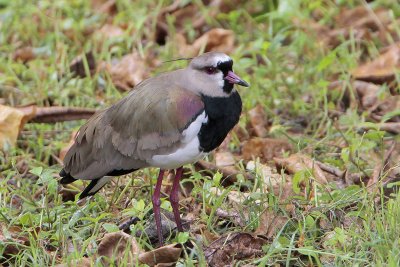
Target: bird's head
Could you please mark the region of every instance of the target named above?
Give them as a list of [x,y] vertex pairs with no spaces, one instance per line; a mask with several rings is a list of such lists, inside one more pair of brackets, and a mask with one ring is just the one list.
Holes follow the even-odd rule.
[[236,84],[247,87],[250,85],[233,72],[233,61],[227,54],[216,52],[208,52],[210,53],[205,53],[197,57],[193,58],[189,65],[186,69],[188,73],[188,76],[191,89],[197,93],[209,96],[220,97],[228,97],[234,90],[234,85]]

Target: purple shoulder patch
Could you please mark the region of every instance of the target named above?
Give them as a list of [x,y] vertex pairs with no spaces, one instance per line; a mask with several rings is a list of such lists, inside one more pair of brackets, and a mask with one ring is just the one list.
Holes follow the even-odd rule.
[[182,129],[186,128],[204,109],[204,104],[201,98],[199,96],[189,93],[191,94],[182,94],[177,97],[178,98],[176,102],[176,115],[178,122],[179,128]]

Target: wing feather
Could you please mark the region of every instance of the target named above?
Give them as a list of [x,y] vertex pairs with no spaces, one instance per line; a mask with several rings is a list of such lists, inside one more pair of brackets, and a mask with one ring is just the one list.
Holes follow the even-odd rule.
[[76,179],[97,179],[114,170],[126,170],[143,168],[149,166],[147,162],[154,154],[167,154],[179,148],[183,130],[204,110],[204,104],[199,96],[173,82],[173,72],[143,81],[125,97],[109,108],[99,112],[89,119],[87,123],[81,127],[76,137],[75,142],[64,159],[65,171]]

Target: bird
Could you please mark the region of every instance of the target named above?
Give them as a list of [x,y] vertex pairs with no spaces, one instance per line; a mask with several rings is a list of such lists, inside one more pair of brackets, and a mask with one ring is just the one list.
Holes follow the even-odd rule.
[[124,175],[144,168],[153,167],[160,169],[152,197],[153,211],[156,224],[158,240],[161,247],[164,243],[161,225],[160,200],[162,180],[166,170],[176,170],[169,199],[172,207],[174,218],[178,231],[183,231],[179,210],[179,183],[183,173],[183,165],[196,162],[218,147],[239,120],[242,109],[242,100],[234,85],[249,87],[249,84],[233,72],[233,60],[228,55],[218,52],[207,52],[191,59],[187,67],[163,73],[140,82],[123,98],[109,107],[94,114],[78,131],[73,144],[68,151],[63,161],[64,166],[60,173],[60,184],[68,184],[78,180],[90,180],[90,184],[80,193],[79,199],[94,195],[114,177]]

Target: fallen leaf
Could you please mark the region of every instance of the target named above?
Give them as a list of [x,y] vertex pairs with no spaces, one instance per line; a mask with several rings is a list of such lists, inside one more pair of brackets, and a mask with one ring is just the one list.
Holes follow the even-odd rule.
[[[251,194],[247,192],[243,192],[232,190],[230,190],[226,196],[228,203],[235,204],[239,204],[241,205],[244,201],[249,200]],[[211,187],[209,190],[210,193],[215,195],[218,197],[222,196],[224,194],[225,190],[221,190],[220,188],[216,187]],[[254,204],[258,204],[261,202],[258,200],[254,202]]]
[[239,211],[235,210],[225,210],[221,208],[217,208],[215,212],[215,216],[233,221],[235,225],[242,227],[245,227],[248,220],[248,215],[246,211],[242,211],[242,215]]
[[[165,210],[161,210],[161,222],[162,228],[161,230],[164,237],[165,238],[169,236],[171,236],[171,234],[175,234],[178,232],[173,213]],[[158,236],[157,229],[154,217],[154,214],[151,214],[148,218],[146,222],[145,230],[145,234],[149,239],[152,244],[156,244],[158,241]],[[189,222],[181,218],[182,224],[184,230],[188,230],[190,227]],[[143,235],[142,231],[136,231],[136,237],[139,237]]]
[[[141,253],[139,256],[139,260],[142,264],[146,264],[150,266],[155,266],[159,264],[164,264],[161,266],[174,266],[179,259],[182,252],[182,245],[180,244],[171,244],[156,249],[148,252]],[[167,264],[169,265],[164,265]]]
[[122,231],[117,232],[105,234],[100,243],[96,254],[89,258],[85,257],[74,261],[69,263],[65,263],[57,265],[58,267],[71,266],[87,267],[92,266],[94,262],[97,262],[97,258],[101,256],[101,262],[102,266],[118,266],[122,264],[129,266],[136,266],[140,263],[139,259],[139,255],[147,253],[141,250],[133,237],[127,234]]
[[368,109],[370,109],[376,105],[378,101],[378,93],[380,89],[380,87],[372,83],[370,83],[362,81],[355,81],[351,84],[356,91],[360,99],[361,104],[363,108]]
[[209,266],[226,266],[227,263],[234,265],[235,261],[248,259],[259,256],[263,255],[262,246],[266,243],[265,239],[254,237],[250,234],[246,233],[229,233],[231,234],[225,235],[213,242],[207,247],[204,250],[204,254],[206,259]]
[[[329,85],[330,90],[336,90],[343,93],[342,101],[338,103],[341,107],[337,108],[343,111],[347,109],[358,109],[361,111],[368,111],[368,119],[374,122],[385,120],[383,121],[400,122],[400,115],[394,114],[390,117],[390,113],[400,109],[400,95],[392,95],[391,88],[387,88],[384,86],[377,85],[373,83],[359,80],[356,80],[352,82],[350,87],[341,82],[334,82]],[[356,96],[356,98],[352,96]]]
[[214,156],[215,158],[216,166],[219,167],[223,167],[235,165],[236,162],[234,157],[232,153],[228,152],[215,152]]
[[344,28],[348,27],[359,28],[367,28],[373,31],[381,30],[384,26],[392,22],[388,9],[378,8],[374,10],[370,9],[365,5],[361,5],[351,9],[345,8],[341,9],[339,13],[335,18],[336,24],[338,28]]
[[75,77],[85,78],[88,74],[85,69],[85,59],[86,61],[88,66],[88,70],[91,76],[95,73],[96,69],[96,61],[92,52],[90,52],[92,51],[88,52],[83,55],[81,55],[72,60],[69,67],[69,70],[73,75]]
[[[320,44],[327,47],[332,48],[336,47],[344,41],[350,38],[361,45],[366,42],[366,40],[378,39],[385,44],[390,44],[394,40],[399,40],[399,35],[395,30],[391,29],[393,22],[390,9],[378,8],[374,10],[368,5],[361,5],[352,9],[346,8],[342,8],[336,17],[335,17],[331,27],[313,20],[301,20],[297,18],[294,18],[294,23],[308,33],[314,35]],[[322,15],[320,21],[324,21]]]
[[0,150],[6,151],[15,146],[19,132],[22,128],[24,124],[23,120],[24,116],[23,112],[15,108],[2,105],[0,105]]
[[99,30],[95,31],[93,35],[96,42],[99,46],[101,46],[112,39],[116,39],[116,38],[124,36],[125,32],[125,30],[120,27],[116,25],[105,23]]
[[83,257],[83,258],[76,260],[74,260],[68,263],[63,263],[55,265],[55,267],[72,267],[70,266],[79,267],[91,267],[95,266],[95,260],[91,259],[92,258]]
[[116,63],[112,64],[106,63],[100,67],[101,70],[105,70],[109,73],[114,84],[117,88],[123,91],[128,91],[143,80],[148,77],[148,65],[144,59],[140,57],[138,53],[132,53],[124,56],[121,60]]
[[9,227],[4,226],[6,225],[0,224],[0,244],[2,253],[2,257],[0,257],[0,263],[6,258],[13,256],[18,255],[20,252],[24,247],[25,246],[29,246],[29,239],[28,237],[23,235],[23,230],[18,227],[13,226]]
[[275,163],[278,168],[285,168],[288,173],[293,174],[297,173],[297,172],[305,170],[310,171],[312,175],[317,182],[321,184],[327,184],[328,182],[323,172],[315,161],[308,156],[300,153],[290,155],[288,158],[274,158]]
[[179,45],[179,55],[183,57],[192,57],[198,55],[201,51],[208,52],[212,51],[216,51],[228,54],[232,53],[234,49],[234,33],[232,30],[228,30],[220,28],[215,28],[205,33],[195,41],[192,45],[188,45],[186,39],[182,34],[178,34],[175,36],[175,40]]
[[109,15],[110,17],[116,14],[117,10],[116,0],[91,0],[91,4],[92,10],[93,8],[95,12],[102,13]]
[[378,128],[380,130],[388,132],[394,134],[400,134],[400,122],[387,122],[383,123],[379,123],[369,126],[370,125],[365,125],[361,128],[368,129],[374,129]]
[[23,47],[16,50],[13,55],[13,60],[17,61],[19,60],[23,62],[27,62],[36,58],[36,56],[32,47]]
[[174,18],[174,23],[173,27],[177,33],[181,34],[186,31],[184,26],[190,23],[192,29],[196,30],[200,30],[206,23],[206,17],[209,18],[215,17],[219,12],[219,7],[223,1],[217,0],[213,0],[203,4],[207,5],[210,11],[205,17],[203,12],[198,12],[199,6],[195,3],[187,2],[185,3],[179,0],[176,0],[170,5],[161,9],[157,19],[157,23],[154,38],[158,44],[163,45],[166,43],[166,39],[169,31],[168,20],[169,16]]
[[267,126],[268,124],[263,105],[257,104],[254,108],[248,111],[248,114],[250,122],[251,127],[257,137],[265,137],[267,134]]
[[381,83],[390,82],[394,80],[396,71],[400,68],[400,43],[396,43],[391,46],[387,51],[382,54],[377,58],[358,67],[352,71],[352,76],[356,79],[376,83]]
[[242,152],[243,159],[247,160],[251,160],[259,157],[264,162],[271,160],[275,157],[279,157],[283,155],[286,151],[291,151],[291,146],[286,139],[259,138],[257,137],[249,140],[243,143]]
[[[275,172],[276,173],[274,173],[272,168],[264,164],[255,162],[256,161],[249,161],[246,165],[246,170],[256,172],[262,176],[263,184],[268,187],[271,186],[273,187],[278,185],[282,183],[283,179],[281,175]],[[266,193],[269,190],[265,190]]]
[[273,236],[274,238],[277,232],[278,232],[285,226],[289,219],[285,216],[279,215],[274,212],[274,211],[271,210],[267,210],[261,214],[259,220],[259,225],[255,231],[254,233],[257,235],[261,235],[266,237],[269,239],[273,239]]
[[220,238],[220,235],[214,232],[212,232],[206,229],[205,228],[203,232],[202,230],[202,234],[207,243],[209,243],[213,242],[219,238]]
[[[138,262],[138,256],[141,252],[140,248],[133,237],[121,231],[117,232],[105,234],[100,243],[97,252],[98,256],[103,256],[102,261],[103,265],[116,265],[118,266],[121,262],[121,260],[128,262],[128,265],[136,265]],[[110,262],[111,258],[115,261]]]
[[371,192],[375,191],[380,190],[380,186],[379,188],[378,185],[379,180],[384,178],[384,177],[383,173],[391,167],[387,165],[392,155],[394,150],[396,147],[396,142],[394,141],[390,146],[389,148],[385,150],[385,154],[382,160],[377,160],[371,176],[367,184],[368,191]]
[[251,174],[247,173],[242,173],[239,171],[233,166],[222,167],[218,167],[214,164],[203,160],[199,160],[194,164],[197,170],[205,170],[209,171],[216,172],[218,171],[222,173],[224,180],[223,178],[224,183],[231,184],[235,183],[237,180],[237,175],[242,175],[248,180],[254,180],[254,178]]

